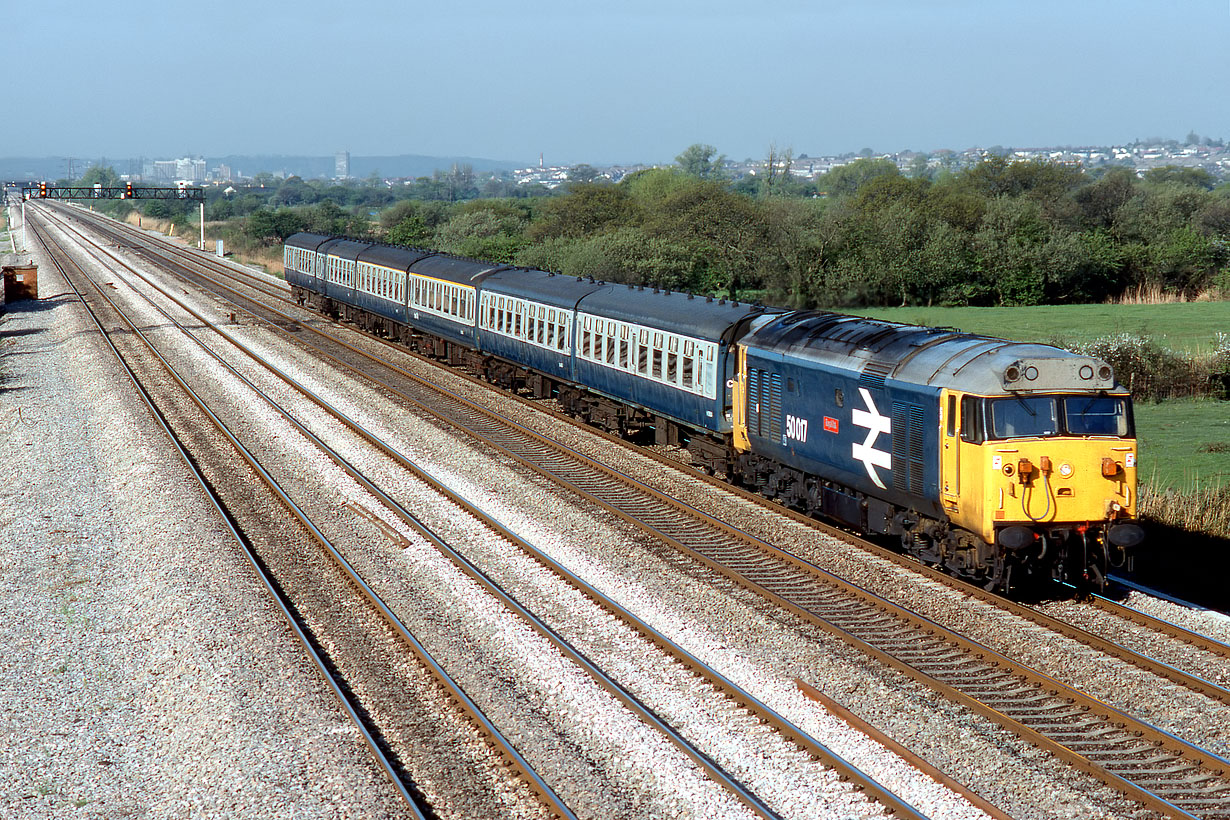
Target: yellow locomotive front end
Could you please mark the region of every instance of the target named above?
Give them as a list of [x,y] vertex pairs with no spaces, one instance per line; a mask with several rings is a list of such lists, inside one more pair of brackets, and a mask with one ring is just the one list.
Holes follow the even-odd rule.
[[1017,566],[1047,571],[1050,577],[1084,587],[1103,587],[1108,572],[1128,566],[1132,549],[1144,539],[1137,523],[1137,452],[1130,395],[1113,385],[1108,369],[1100,377],[1077,370],[1075,379],[1038,377],[1040,368],[1054,369],[1054,361],[1016,362],[1004,371],[1004,392],[979,395],[944,389],[941,396],[941,502],[952,524],[980,537],[1008,577]]

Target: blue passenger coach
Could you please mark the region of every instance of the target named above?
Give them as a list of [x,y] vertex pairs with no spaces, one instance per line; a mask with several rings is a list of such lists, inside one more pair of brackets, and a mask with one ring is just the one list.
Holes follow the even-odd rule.
[[[481,288],[478,318],[479,347],[483,352],[547,376],[558,382],[574,382],[574,319],[577,303],[585,296],[607,285],[586,280],[527,268],[506,268],[484,277]],[[488,361],[487,376],[495,383],[511,386],[516,375],[497,361]],[[547,389],[536,380],[530,387],[536,395],[550,395]]]
[[284,273],[286,280],[291,286],[314,292],[321,292],[319,259],[319,247],[333,238],[328,236],[303,232],[292,235],[284,241]]
[[723,434],[732,430],[731,395],[736,364],[733,344],[748,328],[754,319],[765,312],[761,307],[681,293],[610,284],[583,297],[577,306],[576,321],[575,380],[590,390],[648,410],[668,421]]

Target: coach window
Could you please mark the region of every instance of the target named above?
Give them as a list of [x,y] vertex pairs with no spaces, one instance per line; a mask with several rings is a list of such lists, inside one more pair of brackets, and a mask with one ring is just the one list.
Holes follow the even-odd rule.
[[619,368],[626,370],[629,366],[629,339],[630,331],[627,325],[620,325],[620,333]]

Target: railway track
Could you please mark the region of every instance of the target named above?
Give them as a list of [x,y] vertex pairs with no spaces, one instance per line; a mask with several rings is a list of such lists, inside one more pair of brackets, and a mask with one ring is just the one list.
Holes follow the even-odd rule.
[[[396,684],[401,657],[389,657],[369,635],[364,642],[363,663],[328,647],[360,642],[363,626],[330,624],[330,618],[353,607],[346,602],[322,601],[305,590],[322,582],[318,576],[304,583],[302,564],[289,557],[292,539],[282,539],[272,544],[251,533],[262,528],[251,523],[268,522],[268,504],[279,504],[294,518],[300,532],[326,551],[346,580],[367,601],[367,620],[393,630],[419,661],[433,680],[446,690],[445,699],[456,704],[516,778],[524,781],[554,817],[574,818],[572,812],[423,646],[346,561],[327,536],[198,393],[137,322],[133,321],[107,292],[74,263],[63,248],[32,223],[33,233],[81,300],[147,404],[211,500],[308,655],[404,801],[412,817],[437,817],[430,799],[410,775],[405,746],[398,750],[388,738],[390,729],[405,730],[387,717],[390,705],[415,698],[414,693]],[[210,476],[199,453],[200,429],[186,437],[182,420],[160,408],[176,401],[164,395],[155,397],[143,384],[152,380],[129,364],[132,353],[121,353],[120,346],[129,346],[135,339],[159,363],[167,376],[239,458],[258,478],[274,499],[241,499],[251,495],[251,488],[229,493],[221,488],[217,468]],[[359,698],[356,691],[382,692],[380,697]],[[117,333],[127,338],[118,347],[114,341]],[[96,298],[87,297],[81,285],[93,290]],[[384,723],[375,716],[385,711]],[[185,439],[198,438],[196,446]],[[105,309],[107,319],[98,318]]]
[[[163,297],[190,315],[196,325],[207,327],[371,444],[511,544],[518,547],[631,628],[694,675],[709,684],[728,701],[726,708],[748,713],[758,722],[770,726],[795,748],[837,772],[852,793],[856,788],[898,817],[920,818],[924,815],[729,680],[521,538],[481,510],[460,497],[385,442],[270,363],[262,360],[259,354],[170,293],[147,279],[149,287],[160,290]],[[776,819],[780,815],[721,767],[704,752],[641,703],[637,695],[623,687],[591,660],[578,653],[561,634],[502,590],[500,584],[378,486],[336,450],[296,419],[294,415],[206,346],[193,331],[159,307],[162,317],[198,344],[374,496],[399,520],[419,533],[485,589],[522,618],[639,717],[669,737],[680,749],[757,816]],[[363,593],[394,625],[403,638],[422,648],[337,549],[318,536],[320,541]],[[534,790],[546,789],[550,810],[566,817],[574,816],[535,775]],[[1006,817],[981,800],[990,817]],[[524,759],[509,761],[527,770]],[[482,718],[483,732],[495,730]],[[362,514],[370,516],[368,511],[355,508]]]
[[[516,423],[498,420],[457,397],[448,397],[449,415],[459,415],[458,425],[533,470],[549,464],[543,471],[577,492],[683,550],[740,585],[751,588],[804,619],[838,635],[860,649],[1014,731],[1158,811],[1173,816],[1230,816],[1230,790],[1227,761],[1134,719],[892,603],[851,586],[800,559],[674,501],[569,449],[556,447]],[[423,398],[400,392],[409,403],[426,410]],[[1208,682],[1192,680],[1187,683],[1198,691]],[[398,389],[381,380],[386,390]],[[1150,671],[1164,673],[1156,663]]]
[[[1227,703],[1227,689],[1216,685],[1211,686],[1197,675],[1189,675],[1089,633],[1062,620],[998,595],[983,590],[865,539],[782,506],[744,488],[726,483],[722,479],[694,472],[674,458],[652,450],[636,447],[636,452],[676,471],[683,467],[689,476],[764,507],[901,566],[908,567],[932,579],[1033,621],[1044,627],[1097,647],[1101,651]],[[1155,632],[1175,638],[1216,655],[1224,655],[1227,646],[1222,642],[1129,608],[1106,596],[1093,595],[1086,600],[1089,605],[1117,615]],[[224,266],[196,251],[165,244],[158,254],[204,269],[210,267],[290,307],[295,305],[283,280],[259,277],[237,266]],[[629,446],[625,440],[583,424],[538,402],[533,402],[515,395],[501,394],[620,447]],[[140,250],[148,240],[140,231],[113,221],[104,222],[95,218],[89,221],[98,229],[111,232],[120,241],[119,231],[141,243],[130,246]],[[372,341],[402,354],[429,361],[392,342],[370,336]],[[450,369],[452,373],[486,389],[487,383],[462,371]],[[288,315],[279,318],[288,323],[284,327],[301,327]],[[226,286],[217,280],[207,279],[209,286]],[[368,354],[355,350],[358,355],[372,359]],[[243,297],[239,292],[228,289],[233,295]]]

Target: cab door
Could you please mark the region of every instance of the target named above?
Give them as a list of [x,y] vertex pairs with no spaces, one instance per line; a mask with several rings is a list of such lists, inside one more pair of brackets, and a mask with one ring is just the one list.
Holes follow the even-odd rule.
[[945,389],[941,391],[940,399],[941,407],[940,418],[941,464],[941,501],[944,509],[951,516],[958,514],[961,488],[960,483],[960,462],[961,458],[960,437],[960,394]]

